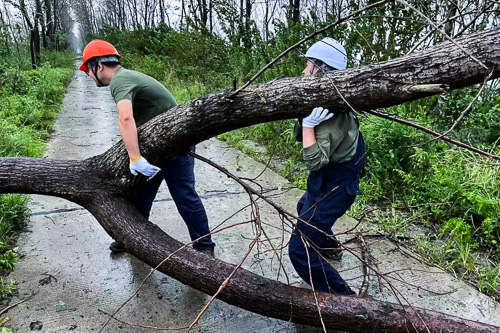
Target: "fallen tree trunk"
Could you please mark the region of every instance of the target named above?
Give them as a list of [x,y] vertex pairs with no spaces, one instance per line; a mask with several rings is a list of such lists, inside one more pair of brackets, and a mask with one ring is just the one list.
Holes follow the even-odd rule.
[[[188,102],[156,118],[139,129],[140,148],[152,163],[159,163],[197,143],[223,132],[257,123],[306,115],[313,107],[321,105],[332,110],[349,110],[343,98],[356,110],[394,105],[424,97],[435,92],[415,92],[414,85],[439,84],[455,89],[482,82],[488,71],[452,43],[445,43],[423,53],[375,65],[340,72],[320,78],[285,78],[264,84],[251,86],[234,97],[228,92],[214,94]],[[103,154],[83,161],[63,161],[23,158],[0,158],[0,193],[33,193],[57,196],[73,201],[89,210],[111,237],[125,245],[130,253],[153,267],[183,245],[143,218],[131,205],[130,195],[145,180],[141,177],[131,178],[128,171],[128,160],[123,143],[119,142]],[[324,325],[329,328],[353,332],[398,332],[419,331],[442,332],[500,332],[499,328],[435,312],[361,298],[336,296],[317,293]],[[315,326],[321,326],[314,296],[309,290],[294,287],[264,278],[240,268],[218,298],[236,306],[267,316]],[[174,255],[158,269],[164,273],[207,294],[214,294],[235,266],[186,248]],[[492,78],[500,77],[500,28],[493,29],[456,41],[493,70]],[[332,87],[333,83],[343,93],[342,99]]]

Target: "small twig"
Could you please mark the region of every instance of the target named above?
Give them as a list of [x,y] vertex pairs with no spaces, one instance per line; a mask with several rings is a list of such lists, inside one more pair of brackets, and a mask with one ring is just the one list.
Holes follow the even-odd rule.
[[375,209],[372,208],[364,211],[362,216],[357,220],[357,224],[353,227],[350,229],[346,231],[335,234],[338,236],[339,235],[348,234],[357,229],[357,228],[361,223],[364,218]]
[[396,245],[398,249],[406,255],[428,266],[437,268],[442,269],[442,268],[437,265],[430,262],[426,260],[422,257],[419,255],[412,252],[408,250],[404,247],[400,245],[397,241],[393,240],[394,244]]
[[[225,168],[196,153],[188,152],[188,154],[210,165],[219,170],[234,180],[244,188],[248,192],[253,194],[257,196],[273,207],[280,215],[287,219],[287,221],[293,225],[295,224],[292,219],[300,221],[304,223],[308,226],[318,231],[331,238],[332,236],[326,233],[322,230],[315,226],[310,224],[299,217],[292,214],[250,187],[249,185],[245,183],[238,177],[230,172]],[[322,197],[311,207],[306,212],[315,207],[322,200],[323,200],[336,190],[339,188],[336,186]]]
[[[410,283],[406,281],[402,278],[401,277],[397,278],[396,277],[388,276],[388,278],[402,283],[413,287],[430,293],[439,296],[448,295],[453,293],[457,291],[457,289],[452,290],[447,292],[437,292],[420,286],[415,284]],[[383,274],[386,276],[387,276],[387,274]]]
[[361,252],[363,267],[362,265],[363,273],[363,281],[361,287],[360,286],[359,296],[364,297],[367,293],[367,292],[369,285],[369,279],[370,275],[369,270],[366,263],[368,262],[367,254],[368,250],[365,242],[361,234],[358,234],[357,236],[361,244]]
[[[406,54],[408,55],[414,52],[429,36],[433,34],[436,30],[437,29],[433,28],[424,36],[417,42],[414,45]],[[472,19],[470,23],[465,27],[460,32],[453,36],[453,38],[456,38],[460,36],[468,27],[471,24],[481,15],[489,11],[485,10],[477,15],[476,17]],[[446,23],[452,21],[453,21],[461,15],[454,15],[456,16],[446,18],[446,19],[436,24],[436,26],[441,26]],[[466,13],[466,14],[470,14],[474,12],[468,12],[470,13]]]
[[36,291],[29,296],[13,304],[8,306],[1,310],[0,311],[0,315],[1,315],[6,312],[12,308],[13,308],[27,301],[35,296],[39,291]]
[[127,325],[133,327],[149,329],[153,329],[159,331],[180,331],[187,330],[188,326],[181,327],[175,328],[163,328],[152,326],[148,326],[133,324],[122,320],[117,318],[113,315],[106,312],[100,309],[96,309],[100,312],[108,316],[110,316],[109,317],[108,321],[112,319],[122,324]]
[[458,32],[458,33],[454,35],[454,38],[457,38],[461,36],[471,25],[475,23],[475,22],[480,16],[490,12],[495,12],[495,10],[489,10],[490,6],[492,6],[494,2],[495,1],[491,1],[491,3],[486,7],[472,19],[471,20],[467,25],[463,26],[462,30]]
[[[191,324],[188,329],[189,332],[193,326],[197,324],[203,315],[214,301],[218,295],[222,292],[231,279],[237,271],[242,265],[245,261],[253,248],[258,241],[261,235],[260,226],[259,227],[255,237],[245,254],[240,261],[229,275],[222,283],[217,291],[211,298],[209,301],[203,308]],[[257,211],[256,221],[257,219],[257,225],[260,218]],[[256,206],[255,201],[254,204]]]
[[300,235],[300,237],[306,252],[308,265],[310,283],[315,300],[316,305],[318,313],[322,326],[324,332],[326,333],[327,331],[322,317],[321,310],[317,297],[312,277],[312,272],[310,258],[307,242],[304,238],[303,234],[302,234],[299,229]]
[[[99,333],[103,331],[105,327],[109,324],[110,320],[115,318],[116,314],[134,297],[136,296],[146,282],[155,271],[166,262],[173,256],[182,250],[191,245],[197,241],[200,240],[208,235],[204,235],[189,243],[185,244],[175,251],[170,254],[158,264],[158,265],[151,269],[147,276],[142,280],[140,284],[131,296],[117,308],[114,312],[110,317],[107,322],[103,324],[103,325],[99,331]],[[220,232],[229,228],[253,222],[253,220],[245,221],[233,224],[220,229],[216,231],[212,231],[209,235]]]

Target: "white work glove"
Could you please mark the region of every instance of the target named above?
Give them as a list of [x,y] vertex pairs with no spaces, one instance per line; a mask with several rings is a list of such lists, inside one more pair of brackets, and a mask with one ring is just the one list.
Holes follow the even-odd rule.
[[313,128],[318,125],[322,122],[329,119],[334,115],[333,113],[329,113],[329,110],[321,107],[317,107],[315,108],[314,108],[310,115],[305,118],[303,118],[302,125],[303,127],[312,128]]
[[148,181],[154,177],[161,169],[160,168],[150,164],[144,157],[140,156],[139,158],[134,161],[131,160],[129,165],[131,173],[135,176],[137,176],[139,172],[140,173],[148,178],[149,176]]

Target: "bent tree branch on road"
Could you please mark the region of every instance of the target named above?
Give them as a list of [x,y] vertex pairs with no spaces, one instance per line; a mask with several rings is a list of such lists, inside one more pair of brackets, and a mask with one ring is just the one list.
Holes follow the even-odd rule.
[[[315,106],[321,105],[332,110],[349,110],[344,101],[331,87],[332,81],[352,107],[358,110],[386,107],[425,97],[435,93],[412,92],[411,86],[426,84],[438,84],[457,89],[483,82],[486,75],[492,70],[491,79],[500,77],[500,27],[455,40],[461,48],[468,50],[490,69],[485,69],[465,54],[455,44],[447,42],[424,52],[378,64],[347,70],[319,78],[284,78],[263,84],[253,85],[229,99],[231,92],[216,93],[183,104],[154,119],[139,129],[140,148],[151,163],[160,164],[170,157],[186,150],[190,146],[221,133],[238,128],[264,122],[304,116]],[[83,206],[95,217],[110,236],[125,245],[130,253],[149,265],[154,267],[182,245],[155,225],[143,218],[130,202],[133,192],[145,179],[131,177],[128,170],[128,158],[122,141],[103,154],[81,161],[68,161],[28,158],[0,158],[0,193],[21,193],[50,195],[64,198]],[[403,332],[410,331],[451,332],[500,332],[499,328],[435,312],[367,299],[318,293],[317,299],[325,327],[354,332]],[[217,298],[237,306],[270,317],[311,325],[321,326],[315,296],[308,290],[294,287],[259,276],[243,269],[239,269]],[[187,248],[174,255],[158,269],[164,273],[200,291],[213,295],[236,267]]]

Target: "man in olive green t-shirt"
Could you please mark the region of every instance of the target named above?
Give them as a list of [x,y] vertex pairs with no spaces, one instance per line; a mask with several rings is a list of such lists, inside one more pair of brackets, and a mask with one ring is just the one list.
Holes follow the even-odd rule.
[[[141,156],[137,133],[137,128],[161,113],[166,112],[177,105],[175,99],[163,85],[153,78],[141,73],[123,68],[120,64],[120,55],[110,43],[100,40],[93,40],[85,48],[83,52],[83,62],[79,69],[85,72],[93,79],[98,87],[109,86],[118,110],[120,132],[130,159],[130,171],[135,177],[139,173],[148,177],[148,181],[139,189],[135,199],[136,206],[144,217],[149,218],[150,210],[162,180],[166,181],[170,192],[179,212],[186,223],[194,248],[213,256],[215,244],[211,239],[207,216],[201,200],[195,190],[194,169],[194,160],[192,156],[185,154],[172,157],[164,165],[156,166],[150,164],[145,157]],[[110,247],[111,251],[116,253],[126,251],[126,246],[117,242],[113,242]]]

